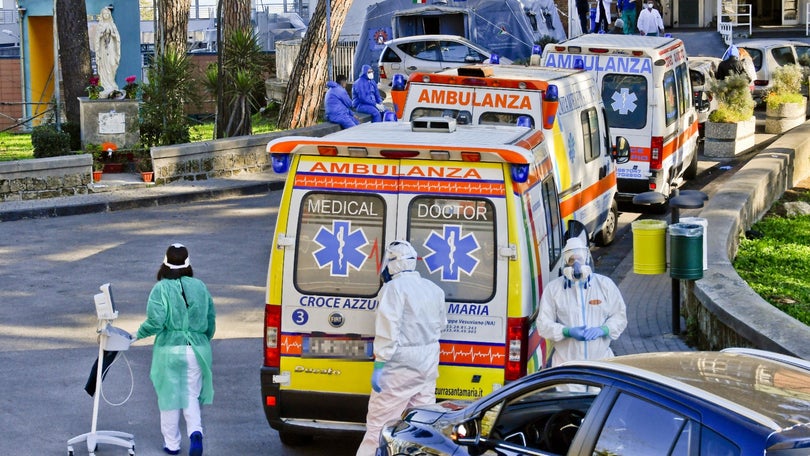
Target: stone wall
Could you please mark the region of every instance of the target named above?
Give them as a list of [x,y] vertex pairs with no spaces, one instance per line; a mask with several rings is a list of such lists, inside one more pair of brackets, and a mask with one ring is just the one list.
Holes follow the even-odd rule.
[[700,215],[708,221],[707,247],[709,264],[703,278],[687,286],[682,294],[685,298],[684,309],[690,334],[696,337],[699,348],[713,350],[734,346],[747,346],[788,354],[810,360],[810,327],[784,314],[756,294],[739,276],[733,267],[732,260],[736,255],[740,236],[765,215],[773,203],[779,199],[785,191],[810,175],[810,123],[805,123],[784,135],[750,161],[724,184],[710,200]]
[[92,156],[87,154],[36,159],[0,162],[0,201],[12,201],[29,200],[85,194],[89,192],[88,184],[92,182]]

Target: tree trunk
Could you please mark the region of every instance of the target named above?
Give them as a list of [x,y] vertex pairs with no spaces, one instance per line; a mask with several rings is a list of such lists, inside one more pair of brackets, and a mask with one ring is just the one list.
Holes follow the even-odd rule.
[[[291,129],[309,126],[317,123],[319,110],[324,96],[327,76],[326,15],[326,0],[319,0],[309,24],[287,86],[285,98],[280,109],[278,127],[282,129]],[[331,48],[335,48],[339,40],[339,33],[342,28],[352,0],[331,0],[330,28]]]
[[[220,31],[222,40],[226,41],[235,30],[243,29],[251,27],[250,18],[250,0],[222,0],[222,14]],[[217,99],[217,105],[216,128],[215,137],[220,138],[227,137],[228,126],[230,123],[230,117],[233,113],[228,107],[233,103],[233,97],[223,93],[220,88]],[[225,45],[218,45],[218,65],[222,66],[222,63],[227,57],[222,53]],[[218,84],[222,87],[225,77],[220,74],[219,80]]]
[[191,0],[156,0],[157,6],[157,11],[158,27],[155,34],[155,53],[163,53],[168,47],[184,54],[187,50],[189,15]]
[[87,23],[87,10],[84,0],[56,0],[56,7],[59,48],[59,56],[62,78],[62,91],[64,95],[63,101],[65,110],[66,120],[71,123],[80,124],[80,111],[78,97],[87,95],[85,90],[92,72]]

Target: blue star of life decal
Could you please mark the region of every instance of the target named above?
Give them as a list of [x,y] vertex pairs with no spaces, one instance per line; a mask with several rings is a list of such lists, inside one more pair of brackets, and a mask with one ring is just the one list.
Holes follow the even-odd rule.
[[441,281],[458,282],[462,271],[471,276],[481,261],[472,254],[481,248],[473,233],[462,235],[462,227],[458,225],[444,225],[442,236],[433,230],[424,243],[425,247],[433,252],[424,257],[424,261],[429,272],[433,273],[441,269]]
[[637,106],[636,102],[638,98],[635,93],[629,92],[629,88],[622,88],[612,95],[613,103],[611,103],[611,108],[616,111],[621,115],[626,115],[630,112],[634,112]]
[[330,276],[348,277],[350,267],[356,270],[361,269],[368,256],[360,250],[368,244],[368,240],[362,229],[351,230],[351,221],[335,220],[332,224],[331,232],[326,226],[322,226],[314,237],[314,241],[322,247],[313,253],[313,255],[319,268],[323,268],[331,264]]

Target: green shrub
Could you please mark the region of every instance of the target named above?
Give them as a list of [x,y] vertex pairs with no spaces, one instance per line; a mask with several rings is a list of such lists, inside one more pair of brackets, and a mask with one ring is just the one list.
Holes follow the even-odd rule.
[[734,75],[727,77],[723,80],[714,81],[711,85],[711,89],[718,101],[718,108],[710,114],[709,120],[713,122],[726,123],[734,123],[750,119],[753,115],[755,104],[749,87],[749,83],[747,77],[743,75]]
[[796,94],[800,93],[802,84],[803,74],[801,66],[794,64],[789,64],[776,68],[773,72],[772,78],[773,80],[773,86],[770,92],[772,94],[782,95],[787,94]]
[[41,158],[67,155],[71,153],[70,148],[70,135],[64,131],[57,131],[56,127],[52,124],[45,124],[33,128],[31,138],[35,158]]

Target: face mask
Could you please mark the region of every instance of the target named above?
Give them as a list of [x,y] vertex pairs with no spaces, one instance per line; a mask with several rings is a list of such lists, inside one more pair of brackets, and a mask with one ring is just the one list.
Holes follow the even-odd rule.
[[647,9],[651,10],[653,8],[653,4],[647,4]]
[[374,73],[372,72],[368,72],[367,75],[368,79],[374,79]]

